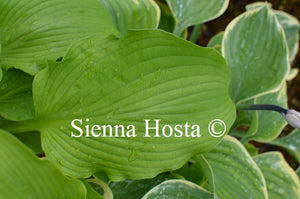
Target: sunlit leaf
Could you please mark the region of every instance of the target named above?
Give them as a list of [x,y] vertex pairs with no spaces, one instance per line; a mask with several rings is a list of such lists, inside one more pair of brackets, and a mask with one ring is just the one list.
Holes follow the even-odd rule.
[[0,1],[0,44],[2,48],[0,59],[0,65],[6,69],[13,67],[20,69],[30,74],[35,74],[45,66],[47,59],[54,60],[64,55],[72,42],[80,38],[92,35],[98,35],[99,37],[106,36],[110,34],[118,34],[107,10],[98,0],[50,0],[37,0],[33,1],[29,0],[7,0],[5,1]]
[[260,199],[267,198],[267,194],[265,181],[263,176],[260,170],[246,150],[240,142],[234,138],[229,136],[226,136],[219,145],[218,145],[210,152],[203,153],[204,158],[208,163],[211,166],[213,182],[209,182],[214,185],[214,190],[215,198],[223,199],[234,199],[247,198]]
[[[97,171],[106,172],[112,181],[122,180],[129,178],[136,179],[153,177],[159,173],[179,168],[196,153],[207,151],[213,148],[222,138],[224,134],[214,137],[208,132],[208,124],[215,119],[222,119],[227,127],[216,125],[217,131],[227,133],[235,118],[235,107],[228,94],[229,77],[224,58],[214,50],[207,48],[202,48],[162,31],[132,31],[119,40],[114,37],[109,37],[105,40],[93,39],[84,40],[73,47],[60,63],[55,63],[39,73],[35,78],[33,88],[36,116],[35,120],[4,127],[13,131],[21,126],[41,130],[42,147],[48,157],[55,162],[68,175],[76,177],[87,177]],[[127,125],[134,125],[136,137],[130,137],[133,133],[124,131],[124,138],[119,131],[118,137],[105,137],[96,130],[96,138],[88,131],[90,137],[86,137],[86,124],[91,128],[94,124],[101,125],[124,125],[125,130]],[[149,119],[151,128],[155,125],[155,119],[160,119],[159,128],[159,137],[155,137],[155,130],[150,130],[149,137],[145,137],[145,119]],[[169,127],[166,131],[167,136],[163,136],[162,129],[164,125],[181,125],[182,135],[174,130],[173,134],[169,138]],[[201,128],[201,136],[197,137],[197,125],[193,130],[193,138],[191,127],[185,132],[184,126],[187,122],[191,125],[198,124]],[[82,126],[78,120],[74,123],[82,129],[82,137],[77,138],[70,135],[79,136],[80,132],[70,125],[74,119],[82,119]]]
[[120,1],[112,0],[100,0],[105,6],[109,12],[118,30],[124,35],[128,30],[139,29],[144,29],[155,28],[158,26],[160,17],[160,10],[157,4],[152,0],[124,0]]
[[300,198],[300,182],[298,177],[294,170],[287,163],[281,153],[277,152],[271,152],[263,154],[254,157],[255,161],[260,168],[264,176],[266,181],[269,198],[275,199],[279,199],[286,198],[294,199]]
[[200,0],[202,1],[196,0],[167,0],[168,3],[175,16],[177,21],[176,26],[174,30],[174,34],[178,36],[181,36],[184,30],[188,27],[192,25],[200,24],[211,20],[216,18],[222,14],[224,13],[228,6],[229,0]]
[[230,94],[233,100],[237,102],[258,96],[276,89],[281,85],[287,75],[289,69],[288,52],[284,32],[275,15],[271,9],[269,9],[267,5],[261,6],[261,8],[249,11],[241,15],[232,21],[227,27],[224,34],[223,44],[222,46],[223,54],[231,71],[231,77]]
[[0,182],[0,198],[16,198],[20,199],[37,198],[49,199],[58,198],[85,198],[86,194],[86,190],[83,184],[78,180],[68,178],[61,173],[52,163],[47,160],[40,160],[25,146],[12,135],[4,131],[0,130]]
[[191,182],[184,180],[168,180],[155,187],[146,194],[142,199],[152,199],[161,198],[170,199],[179,198],[198,199],[213,199],[213,194],[209,192],[203,188]]

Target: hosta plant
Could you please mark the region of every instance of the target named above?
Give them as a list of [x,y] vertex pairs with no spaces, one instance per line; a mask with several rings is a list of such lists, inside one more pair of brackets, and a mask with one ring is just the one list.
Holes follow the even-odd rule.
[[201,25],[220,16],[228,8],[229,0],[168,0],[164,1],[144,0],[126,0],[122,1],[104,0],[41,0],[31,1],[5,0],[0,2],[0,177],[0,198],[185,198],[300,198],[300,184],[298,176],[285,160],[280,152],[258,153],[251,141],[264,142],[283,147],[300,162],[299,130],[295,130],[288,136],[277,138],[287,122],[299,129],[299,112],[287,108],[286,81],[293,79],[298,71],[290,68],[298,49],[299,21],[285,12],[274,10],[269,3],[255,3],[247,6],[247,10],[231,22],[224,31],[212,38],[207,47],[200,47],[187,40],[188,26],[194,26],[194,37]]

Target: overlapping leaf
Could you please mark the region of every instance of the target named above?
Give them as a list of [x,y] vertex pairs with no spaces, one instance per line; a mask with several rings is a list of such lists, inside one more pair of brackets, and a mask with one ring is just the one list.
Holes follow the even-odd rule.
[[[298,47],[299,36],[298,32],[299,32],[300,25],[298,19],[293,16],[285,12],[281,11],[274,10],[274,12],[280,24],[283,28],[285,33],[286,39],[288,45],[289,53],[289,59],[292,63],[297,53],[299,46]],[[270,8],[273,6],[269,3],[260,2],[256,2],[248,5],[246,7],[247,10],[253,10],[259,8],[260,8],[265,5],[266,5]]]
[[298,176],[295,172],[288,164],[285,160],[281,153],[277,152],[271,152],[259,155],[253,158],[260,168],[266,180],[269,198],[275,199],[290,198],[296,199],[300,198],[300,184]]
[[215,35],[215,36],[211,38],[207,45],[209,47],[215,48],[216,49],[221,52],[222,52],[222,47],[221,47],[224,34],[224,32],[221,32]]
[[293,155],[296,160],[300,163],[300,131],[298,130],[294,130],[293,132],[286,136],[282,137],[279,138],[270,142],[272,144],[282,147],[288,151],[291,155]]
[[176,26],[174,30],[174,34],[178,36],[181,36],[184,30],[188,27],[192,25],[199,24],[209,21],[221,15],[226,10],[228,6],[229,0],[200,0],[202,1],[196,0],[167,0],[168,3],[175,16],[176,16],[177,22]]
[[139,29],[143,29],[156,28],[158,25],[160,17],[160,10],[157,4],[152,0],[124,0],[120,1],[112,0],[100,0],[105,6],[109,12],[118,30],[124,35],[128,30]]
[[155,1],[158,5],[161,11],[161,13],[159,23],[159,27],[157,28],[164,30],[168,32],[173,33],[174,29],[176,25],[176,21],[175,17],[166,2],[162,2],[159,0],[155,0]]
[[[41,131],[43,149],[48,157],[52,159],[66,174],[76,177],[86,177],[97,171],[105,171],[112,180],[121,180],[129,177],[134,179],[152,177],[163,171],[179,168],[196,153],[209,150],[220,141],[221,137],[215,138],[208,133],[207,125],[216,118],[223,120],[229,129],[235,118],[235,110],[234,105],[228,95],[228,71],[223,57],[213,50],[199,47],[161,31],[136,31],[119,40],[112,36],[104,40],[92,39],[85,40],[72,48],[61,63],[56,63],[39,73],[34,80],[34,103],[36,111],[36,119],[19,125],[35,128]],[[136,125],[136,138],[120,137],[84,137],[87,133],[83,132],[83,137],[78,138],[71,137],[71,131],[78,136],[79,132],[72,127],[70,122],[75,119],[82,119],[82,126],[84,132],[85,125],[91,126],[95,124],[104,125]],[[183,125],[187,122],[201,126],[201,137],[173,137],[153,137],[156,132],[152,131],[150,137],[145,137],[145,124],[144,119],[151,119],[150,125],[155,126],[154,119],[160,119],[160,132],[163,125]],[[9,129],[19,128],[16,124]],[[190,136],[192,130],[188,130]],[[81,126],[77,121],[76,125]]]
[[0,130],[0,172],[0,198],[17,198],[21,199],[36,198],[43,198],[47,199],[60,198],[86,198],[86,190],[83,184],[78,180],[70,179],[63,175],[52,163],[47,160],[40,160],[26,147],[12,135],[6,132]]
[[288,44],[289,54],[289,60],[292,62],[296,56],[299,46],[298,41],[299,43],[299,33],[300,25],[298,19],[293,16],[289,14],[282,11],[275,11],[276,16],[279,21],[285,32],[287,44]]
[[34,112],[32,94],[32,85],[33,77],[21,71],[14,69],[10,69],[5,72],[3,79],[0,82],[0,115],[5,118],[9,120],[18,121],[22,120],[31,119],[34,117]]
[[146,194],[142,199],[152,199],[161,198],[170,199],[179,198],[200,199],[213,199],[213,194],[209,192],[203,188],[191,182],[184,180],[168,180],[155,187]]
[[47,59],[54,60],[64,55],[71,43],[79,38],[92,35],[105,36],[112,34],[117,34],[113,23],[106,8],[97,0],[54,0],[50,1],[46,0],[37,0],[33,1],[29,0],[7,0],[0,2],[0,44],[2,48],[0,59],[0,65],[6,69],[12,67],[20,69],[30,74],[35,74],[45,66]]
[[[276,138],[281,132],[286,125],[287,123],[284,119],[280,114],[276,112],[266,111],[257,111],[258,118],[256,131],[252,134],[245,137],[245,139],[251,140],[255,140],[261,142],[267,142],[272,140]],[[284,108],[287,108],[287,106],[286,85],[284,84],[280,90],[276,92],[267,94],[259,97],[255,100],[255,103],[260,104],[270,104],[277,105]]]
[[225,30],[222,48],[224,56],[231,71],[231,80],[230,93],[235,102],[239,102],[262,94],[276,89],[280,86],[287,75],[289,69],[288,52],[284,32],[272,10],[265,5],[257,9],[248,11],[231,22]]
[[209,182],[214,185],[214,190],[215,198],[225,199],[246,198],[260,199],[267,198],[267,193],[265,181],[263,176],[260,170],[246,150],[241,143],[234,138],[229,136],[226,136],[219,145],[218,145],[210,152],[204,153],[204,158],[208,163],[211,167],[213,182]]
[[169,173],[171,172],[166,172],[168,173],[162,173],[155,177],[150,179],[134,180],[128,180],[117,182],[113,182],[109,183],[109,185],[113,193],[115,199],[124,199],[122,198],[130,199],[134,199],[141,198],[149,191],[154,187],[155,187],[161,183],[169,179],[176,178]]

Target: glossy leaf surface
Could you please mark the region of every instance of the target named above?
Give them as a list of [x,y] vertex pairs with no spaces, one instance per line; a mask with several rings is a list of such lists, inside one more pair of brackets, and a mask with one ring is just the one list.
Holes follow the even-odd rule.
[[[87,177],[97,171],[106,172],[111,180],[122,180],[129,177],[134,179],[152,177],[161,172],[179,168],[196,153],[210,150],[223,137],[214,137],[209,134],[207,127],[211,121],[217,118],[223,120],[228,130],[235,119],[235,108],[228,94],[228,71],[223,57],[213,50],[199,47],[161,31],[135,31],[120,39],[109,37],[104,40],[91,39],[85,40],[72,48],[61,63],[56,63],[44,70],[35,77],[33,90],[36,113],[36,120],[22,125],[38,128],[41,132],[43,148],[47,156],[57,163],[66,174],[76,177]],[[96,130],[96,137],[91,136],[91,129],[88,133],[90,137],[86,137],[86,124],[90,128],[94,125],[124,125],[125,130],[127,125],[135,125],[136,137],[122,136],[119,131],[118,137],[104,137]],[[186,122],[199,125],[201,129],[201,137],[191,137],[191,127],[179,137],[175,137],[176,131],[168,138],[170,131],[166,130],[167,136],[162,135],[163,125],[181,125],[185,126]],[[149,119],[151,128],[155,125],[154,119],[160,119],[159,127],[160,137],[155,137],[155,130],[150,131],[149,137],[145,137],[145,119]],[[70,125],[73,119],[82,119],[82,125],[78,120],[75,124],[83,130],[81,138],[71,137],[72,133],[77,136],[81,133]]]

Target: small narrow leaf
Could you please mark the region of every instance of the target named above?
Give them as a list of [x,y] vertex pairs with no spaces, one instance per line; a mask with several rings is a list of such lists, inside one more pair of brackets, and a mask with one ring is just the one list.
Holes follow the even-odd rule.
[[155,187],[146,194],[142,199],[152,199],[161,198],[170,199],[179,198],[198,199],[213,199],[213,194],[209,192],[203,188],[191,182],[184,180],[168,180]]
[[123,34],[124,34],[129,30],[157,28],[159,23],[160,15],[160,10],[158,6],[154,0],[124,0],[120,1],[112,0],[100,0],[105,6],[109,12],[118,30]]
[[176,16],[177,22],[174,32],[175,35],[180,36],[181,36],[184,30],[188,27],[192,25],[200,24],[214,19],[224,13],[228,6],[229,2],[229,0],[200,0],[202,1],[196,0],[167,0],[168,3],[175,16]]
[[233,199],[248,198],[259,199],[268,198],[267,193],[265,181],[263,176],[260,170],[246,150],[240,142],[234,138],[229,136],[226,136],[219,145],[216,146],[211,152],[207,152],[203,154],[204,157],[210,166],[211,166],[213,181],[215,198],[224,199]]
[[287,163],[281,153],[277,152],[270,152],[268,153],[262,154],[255,157],[254,158],[255,161],[260,168],[266,180],[269,198],[276,199],[288,198],[292,199],[296,199],[300,198],[300,182],[298,177],[294,170]]
[[86,194],[86,190],[83,184],[78,180],[68,178],[61,173],[50,161],[38,159],[32,152],[12,135],[4,131],[0,130],[0,182],[0,198],[20,198],[18,199],[37,198],[49,199],[58,198],[85,198]]
[[238,103],[276,89],[281,85],[288,73],[289,68],[288,53],[284,32],[275,15],[271,9],[269,9],[267,5],[261,6],[261,8],[249,11],[239,16],[228,25],[225,31],[222,48],[224,56],[231,71],[231,78],[230,93],[233,100]]

